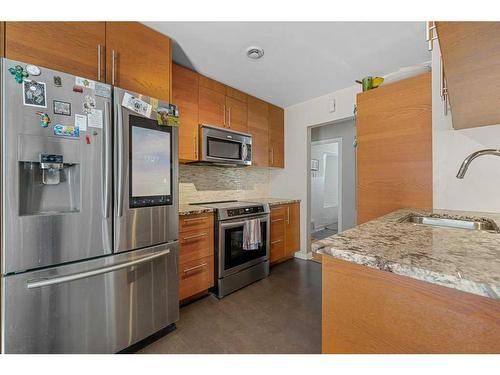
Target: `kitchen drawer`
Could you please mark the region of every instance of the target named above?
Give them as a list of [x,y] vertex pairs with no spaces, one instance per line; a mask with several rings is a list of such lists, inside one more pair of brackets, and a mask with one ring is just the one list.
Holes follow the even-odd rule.
[[206,229],[204,228],[209,228],[213,229],[214,222],[212,213],[207,214],[203,214],[191,215],[180,216],[179,221],[179,232],[182,233],[186,231],[197,230]]
[[286,207],[281,206],[271,209],[270,220],[271,221],[270,228],[270,234],[271,242],[275,240],[281,239],[285,239],[285,233]]
[[179,265],[179,299],[182,300],[213,287],[214,283],[214,255],[206,257],[197,260],[189,261]]
[[181,264],[189,261],[198,260],[201,258],[214,255],[214,232],[212,227],[201,229],[199,229],[181,232],[179,237],[180,245],[180,250],[179,261]]
[[282,238],[271,240],[270,249],[270,262],[273,263],[282,259],[285,255],[285,240],[282,236]]

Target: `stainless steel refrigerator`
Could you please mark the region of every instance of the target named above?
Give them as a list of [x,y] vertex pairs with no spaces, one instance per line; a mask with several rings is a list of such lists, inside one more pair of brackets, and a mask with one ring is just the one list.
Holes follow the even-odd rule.
[[21,62],[2,59],[1,64],[1,229],[1,350],[5,353],[113,353],[121,350],[174,323],[179,317],[178,290],[178,128],[164,125],[158,110],[170,107],[168,103],[93,81]]

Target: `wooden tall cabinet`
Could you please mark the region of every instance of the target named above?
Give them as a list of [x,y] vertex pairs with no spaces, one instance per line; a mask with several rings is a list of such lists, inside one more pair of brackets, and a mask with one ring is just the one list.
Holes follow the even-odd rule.
[[170,101],[171,87],[171,42],[169,38],[137,22],[106,22],[106,79],[107,83],[129,90],[166,101]]
[[[226,108],[226,127],[232,130],[237,131],[248,133],[248,123],[247,104],[246,95],[245,93],[243,100],[233,97],[226,95],[226,102],[225,100]],[[235,91],[234,89],[231,90]]]
[[105,81],[105,64],[106,22],[5,22],[5,56],[9,59],[17,60],[95,80]]
[[265,167],[269,166],[268,151],[268,103],[265,102],[257,98],[249,96],[248,99],[248,130],[252,137],[252,164],[256,166]]
[[269,166],[271,167],[284,168],[284,110],[281,108],[271,104],[269,104],[269,113],[268,117],[269,121],[269,132],[268,130],[269,138]]
[[407,207],[432,208],[432,116],[431,73],[420,75],[358,94],[357,99],[357,177],[358,225],[397,209]]
[[177,64],[173,64],[172,85],[172,102],[178,106],[180,115],[179,140],[179,159],[182,161],[194,161],[198,160],[198,94],[198,74]]

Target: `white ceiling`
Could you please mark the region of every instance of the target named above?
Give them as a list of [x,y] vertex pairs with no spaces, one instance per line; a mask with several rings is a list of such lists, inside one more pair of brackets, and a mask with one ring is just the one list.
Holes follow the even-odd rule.
[[[425,22],[144,22],[149,26],[174,39],[173,57],[175,62],[193,69],[202,74],[282,107],[286,107],[301,102],[353,85],[355,80],[368,75],[382,75],[396,71],[400,68],[430,60],[425,39]],[[262,47],[266,54],[259,60],[252,60],[246,57],[246,48],[256,45]]]

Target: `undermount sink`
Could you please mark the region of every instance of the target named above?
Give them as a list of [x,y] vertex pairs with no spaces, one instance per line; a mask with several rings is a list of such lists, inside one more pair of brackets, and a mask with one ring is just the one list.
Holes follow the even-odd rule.
[[497,234],[500,230],[493,220],[486,218],[477,218],[473,220],[469,220],[455,219],[447,217],[430,216],[426,216],[415,214],[411,214],[401,220],[401,222],[405,222],[432,226],[454,228],[459,229],[474,230],[496,232]]

